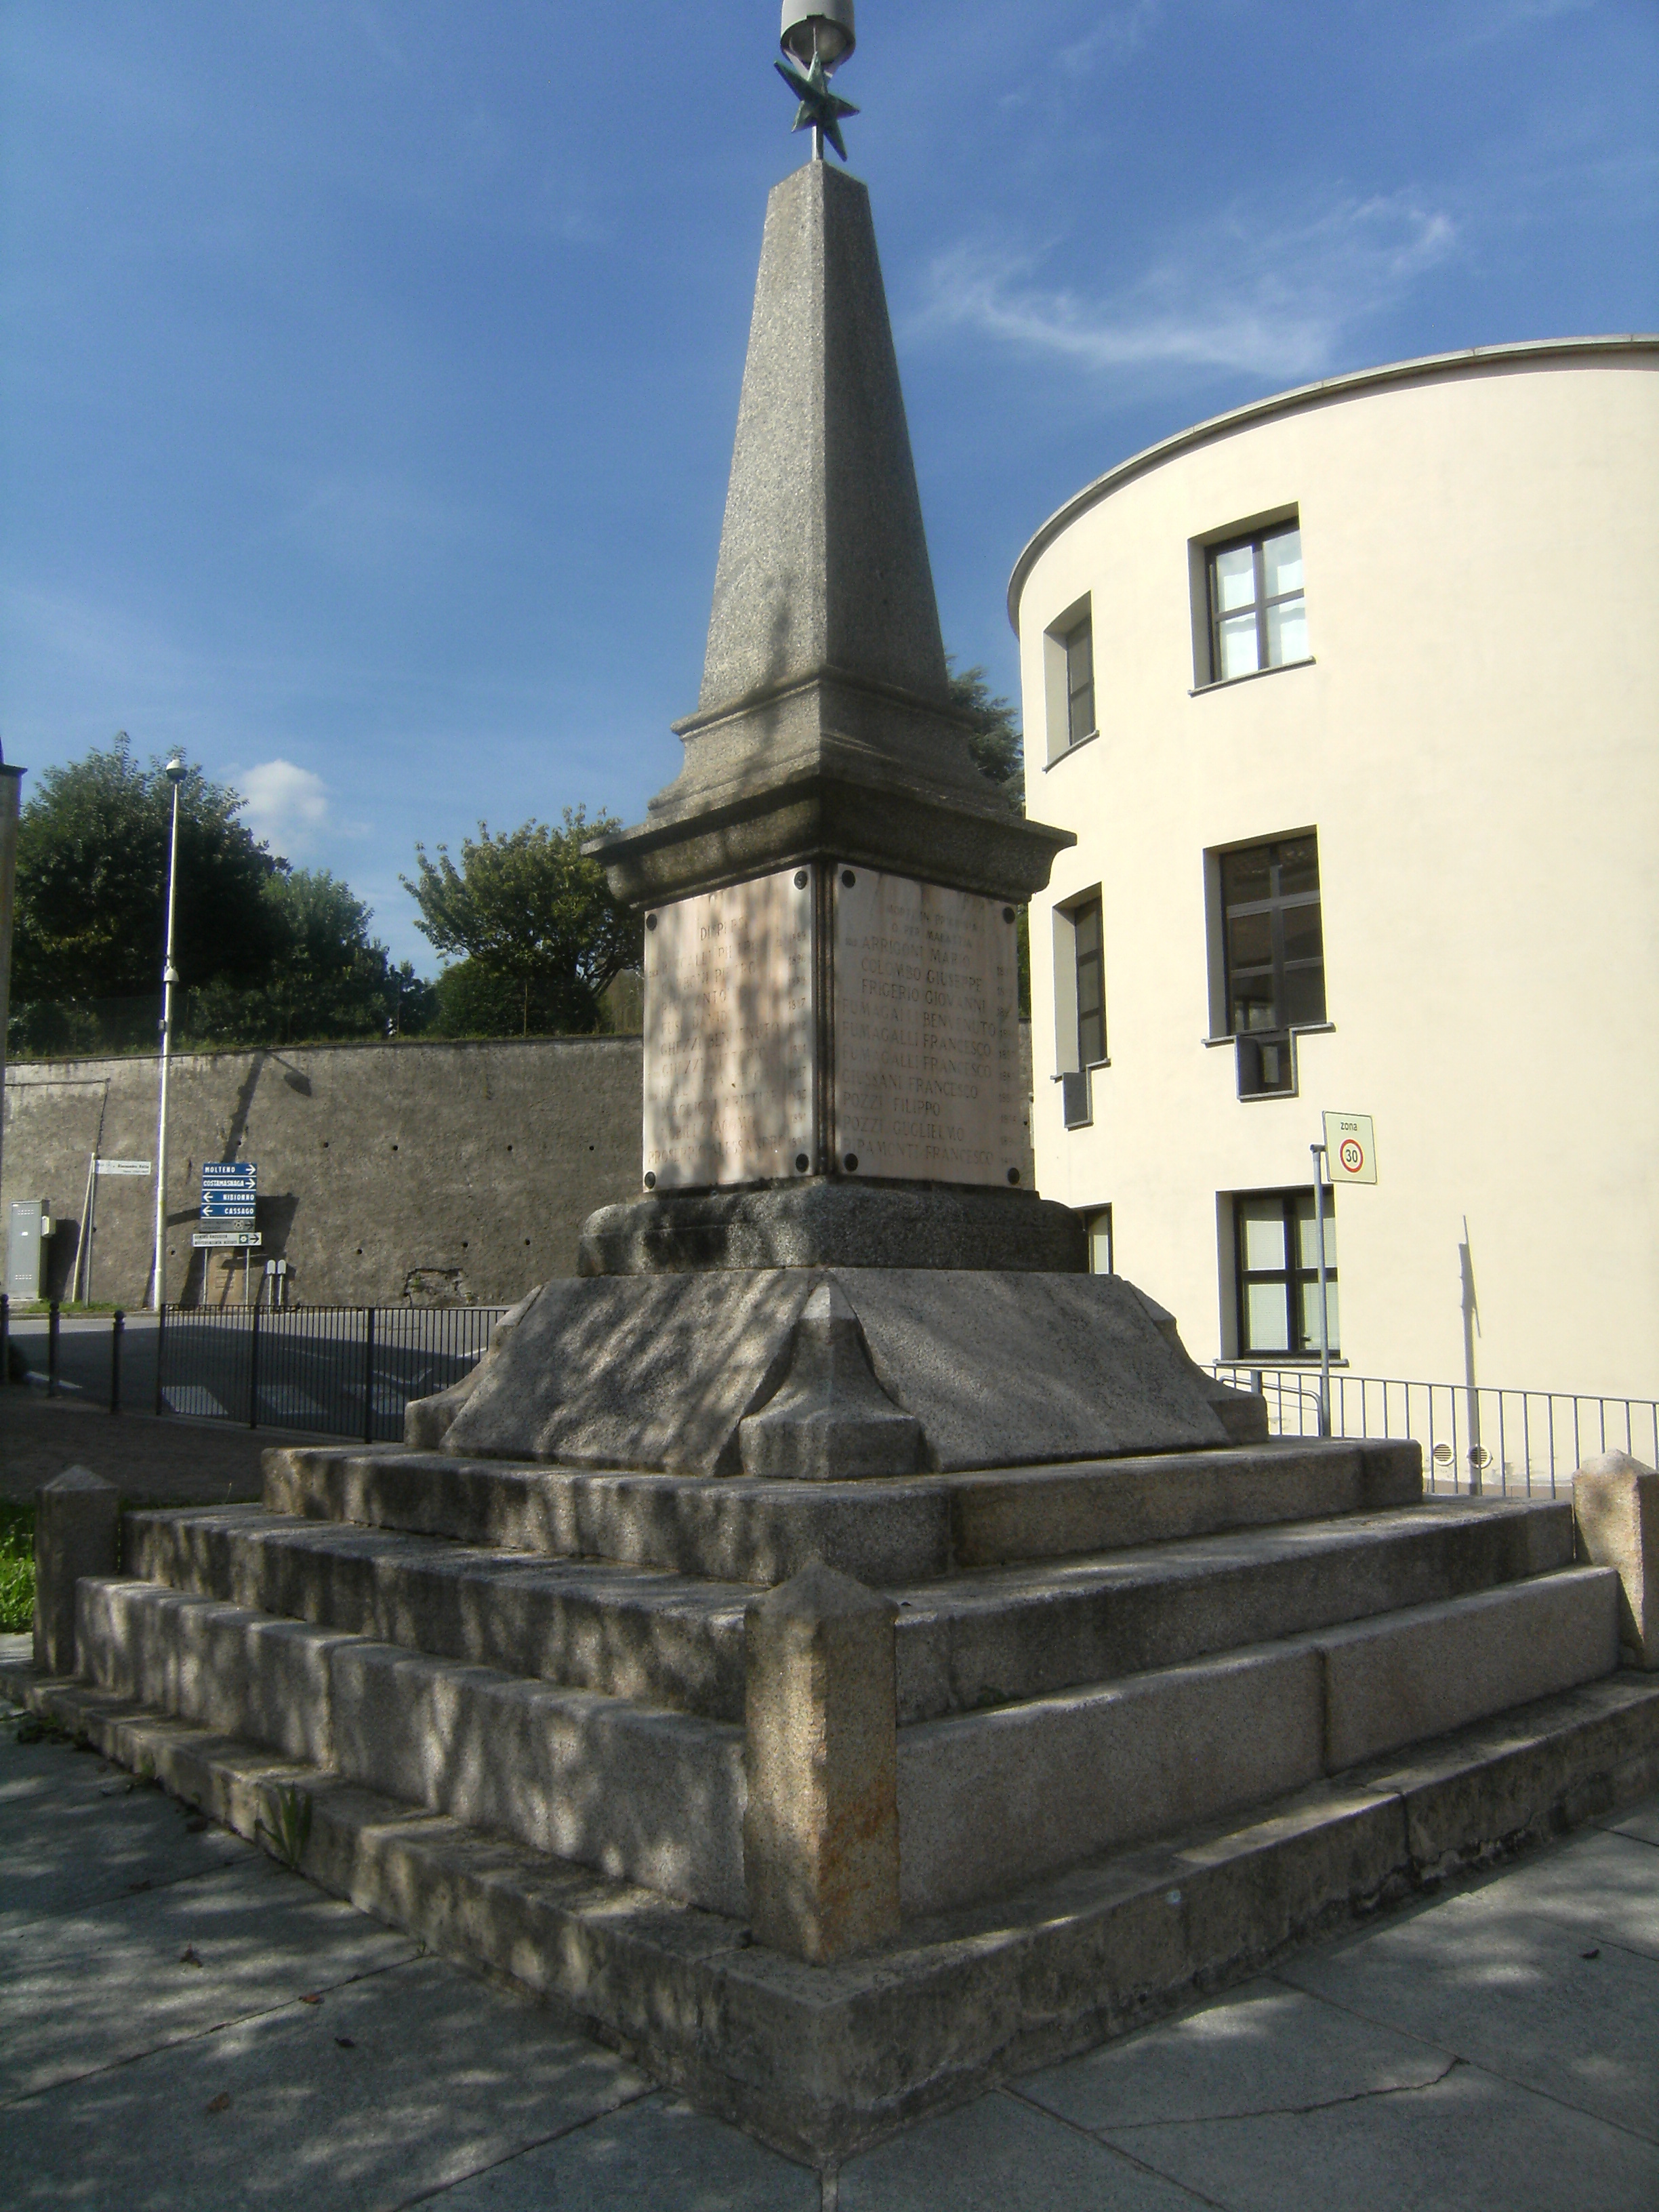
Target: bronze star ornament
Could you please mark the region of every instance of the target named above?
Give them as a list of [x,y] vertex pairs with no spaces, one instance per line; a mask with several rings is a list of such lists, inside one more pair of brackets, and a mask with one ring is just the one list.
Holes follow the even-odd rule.
[[858,114],[859,109],[832,92],[820,53],[814,52],[810,70],[804,71],[790,58],[775,63],[779,74],[800,101],[793,128],[797,131],[810,127],[827,139],[844,163],[848,158],[840,126],[841,118]]

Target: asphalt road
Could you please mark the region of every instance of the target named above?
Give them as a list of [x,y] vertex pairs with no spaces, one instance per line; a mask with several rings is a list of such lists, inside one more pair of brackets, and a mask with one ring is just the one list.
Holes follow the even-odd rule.
[[[248,1316],[234,1309],[167,1316],[163,1407],[169,1413],[247,1425],[252,1411],[258,1425],[386,1441],[400,1437],[406,1401],[443,1389],[468,1370],[485,1346],[497,1313],[493,1309],[381,1310],[375,1315],[375,1342],[368,1343],[364,1311],[313,1313],[304,1309],[260,1316],[257,1371]],[[108,1316],[60,1318],[57,1388],[61,1395],[108,1407],[113,1388],[116,1332]],[[122,1412],[155,1412],[159,1328],[153,1313],[126,1316],[119,1336],[119,1402]],[[32,1316],[11,1322],[9,1336],[29,1364],[31,1390],[45,1389],[50,1365],[49,1320]]]

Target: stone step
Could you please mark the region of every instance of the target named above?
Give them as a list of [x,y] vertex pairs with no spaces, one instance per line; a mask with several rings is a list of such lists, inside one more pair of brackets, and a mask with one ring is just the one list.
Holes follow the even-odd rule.
[[254,1506],[136,1513],[127,1516],[125,1564],[132,1575],[181,1590],[441,1657],[715,1719],[741,1722],[744,1705],[744,1605],[755,1594],[748,1585],[702,1582],[659,1571],[456,1544],[440,1539],[272,1516]]
[[1640,1800],[1659,1784],[1659,1678],[1626,1670],[1273,1801],[1117,1851],[995,1901],[908,1924],[896,1944],[833,1966],[807,1968],[750,1942],[744,1919],[702,1911],[474,1832],[447,1817],[94,1687],[44,1677],[23,1661],[0,1667],[0,1691],[268,1848],[283,1794],[301,1798],[312,1814],[300,1850],[307,1876],[445,1954],[513,1979],[628,2044],[654,2075],[811,2163],[840,2160],[922,2113],[1148,2023],[1206,1992],[1251,1978],[1296,1944],[1359,1923],[1466,1869],[1480,1869]]
[[971,1568],[1075,1555],[1251,1527],[1368,1511],[1416,1502],[1422,1495],[1420,1449],[1411,1443],[1313,1439],[957,1475],[830,1483],[568,1470],[382,1448],[292,1448],[267,1453],[264,1502],[270,1511],[525,1551],[599,1559],[770,1588],[816,1559],[865,1583],[889,1586]]
[[[896,1656],[900,1721],[904,1724],[1136,1674],[1209,1654],[1468,1593],[1567,1566],[1574,1555],[1571,1506],[1550,1502],[1437,1500],[1401,1510],[1179,1540],[1061,1564],[986,1570],[900,1586]],[[744,1609],[750,1588],[594,1562],[576,1563],[233,1508],[134,1514],[127,1519],[128,1568],[139,1577],[251,1609],[448,1659],[738,1723],[743,1719]]]
[[741,1729],[439,1659],[147,1583],[85,1578],[77,1586],[76,1636],[80,1670],[106,1690],[313,1764],[477,1827],[716,1911],[744,1911],[741,1825],[744,1793]]
[[[1341,1766],[1609,1672],[1617,1662],[1618,1576],[1613,1570],[1579,1569],[993,1711],[900,1728],[897,1745],[902,1905],[912,1915],[969,1903],[1125,1843],[1306,1783]],[[76,1640],[82,1669],[103,1688],[333,1770],[353,1780],[714,1911],[743,1911],[744,1732],[741,1729],[439,1659],[149,1583],[86,1578],[77,1587]]]
[[1618,1574],[1610,1569],[1578,1568],[1442,1603],[1421,1606],[1087,1689],[902,1729],[898,1766],[902,1903],[913,1914],[964,1905],[1119,1847],[1310,1783],[1348,1766],[1610,1674],[1617,1666]]
[[1569,1502],[1444,1499],[1375,1514],[1256,1528],[1060,1562],[988,1570],[898,1590],[897,1665],[901,1720],[914,1722],[1022,1700],[1082,1685],[1118,1680],[1205,1656],[1449,1600],[1568,1568],[1574,1559],[1573,1521]]

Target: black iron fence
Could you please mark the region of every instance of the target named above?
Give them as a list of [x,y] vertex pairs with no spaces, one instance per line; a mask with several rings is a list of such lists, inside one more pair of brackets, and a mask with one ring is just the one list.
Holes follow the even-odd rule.
[[[1659,1464],[1659,1401],[1354,1376],[1337,1370],[1331,1376],[1330,1433],[1338,1437],[1413,1439],[1423,1447],[1425,1487],[1443,1493],[1557,1495],[1584,1459],[1610,1449],[1624,1450],[1650,1466]],[[1320,1381],[1316,1370],[1267,1368],[1251,1363],[1216,1363],[1211,1370],[1227,1382],[1265,1395],[1272,1434],[1315,1437],[1321,1432]]]
[[62,1316],[58,1304],[17,1315],[0,1295],[0,1382],[20,1381],[122,1412],[153,1412],[379,1441],[400,1438],[407,1402],[443,1389],[466,1375],[485,1351],[503,1308],[325,1307],[196,1309],[169,1307],[161,1313]]
[[263,1310],[257,1305],[246,1311],[168,1308],[162,1316],[156,1355],[155,1411],[358,1437],[368,1442],[400,1438],[407,1402],[442,1390],[464,1376],[483,1355],[504,1308],[298,1307]]

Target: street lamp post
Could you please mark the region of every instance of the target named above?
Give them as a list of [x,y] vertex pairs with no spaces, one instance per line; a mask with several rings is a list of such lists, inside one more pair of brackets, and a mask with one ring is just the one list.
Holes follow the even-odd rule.
[[0,752],[0,1081],[3,1081],[14,909],[15,860],[19,817],[20,789],[22,769],[5,763]]
[[158,1312],[165,1301],[166,1200],[168,1098],[173,992],[179,979],[173,956],[180,786],[188,772],[185,762],[176,753],[166,763],[165,772],[173,787],[171,830],[167,876],[166,945],[162,978],[162,998],[154,1248],[150,1304]]

